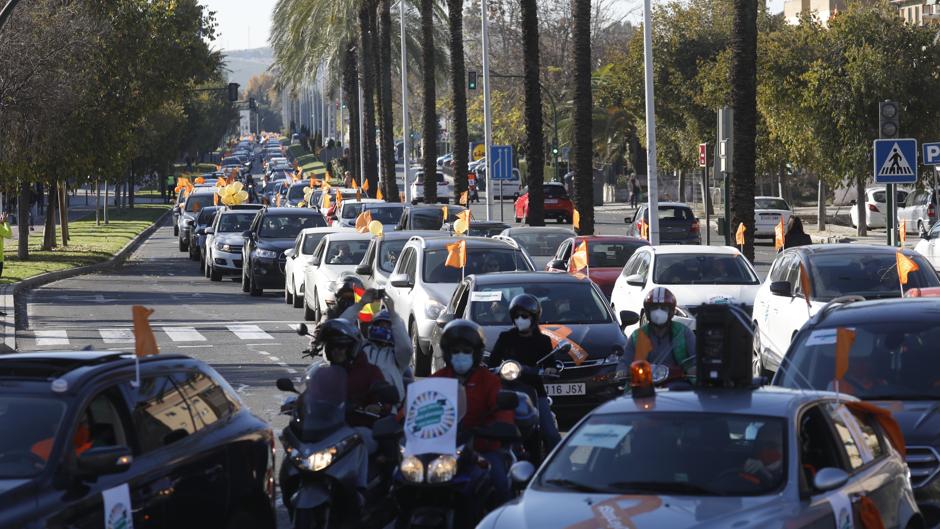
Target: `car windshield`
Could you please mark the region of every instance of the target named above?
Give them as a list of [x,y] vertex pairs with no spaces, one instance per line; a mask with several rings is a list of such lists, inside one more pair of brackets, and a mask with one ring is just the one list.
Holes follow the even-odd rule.
[[[646,412],[642,413],[602,414],[591,416],[566,438],[540,472],[537,485],[543,489],[616,494],[643,495],[671,494],[695,496],[753,496],[771,494],[786,484],[787,465],[784,421],[778,418],[735,414],[705,413]],[[767,470],[758,476],[747,471],[755,459]]]
[[[443,224],[443,213],[442,209],[436,208],[435,209],[415,211],[412,212],[412,225],[410,229],[415,230],[440,230]],[[453,206],[448,206],[448,210],[447,221],[453,223],[456,219],[456,215],[464,210],[465,208]]]
[[470,294],[471,310],[471,319],[482,325],[512,325],[508,311],[509,304],[514,297],[524,293],[532,295],[539,299],[542,309],[541,324],[596,324],[609,323],[611,320],[604,301],[590,284],[586,282],[573,283],[549,282],[521,285],[517,284],[485,285]]
[[247,213],[224,213],[219,220],[218,229],[216,233],[243,232],[249,229],[252,221],[256,217],[256,212]]
[[467,246],[467,257],[465,270],[457,268],[445,266],[448,254],[448,249],[435,249],[425,251],[425,255],[423,276],[426,283],[459,283],[464,275],[512,271],[531,271],[521,252],[513,249],[491,248],[475,248],[473,243],[469,242]]
[[372,219],[380,222],[383,224],[396,224],[400,219],[404,206],[400,204],[366,204],[365,208],[370,214]]
[[703,254],[683,253],[681,254],[661,254],[656,256],[653,274],[653,282],[662,285],[698,284],[758,284],[758,279],[750,269],[742,255],[718,254]]
[[321,215],[268,215],[263,218],[259,234],[260,238],[287,238],[294,239],[304,228],[325,227],[325,222]]
[[214,193],[201,193],[189,196],[185,204],[184,210],[187,212],[199,212],[202,208],[214,205]]
[[777,198],[757,198],[755,201],[755,209],[760,210],[788,210],[790,209],[785,200]]
[[327,249],[324,264],[341,265],[356,265],[360,263],[368,248],[369,244],[369,240],[331,240]]
[[357,218],[362,211],[364,204],[360,202],[348,202],[343,205],[341,218],[346,219],[353,219]]
[[21,479],[36,476],[45,468],[62,421],[66,406],[59,400],[48,398],[13,396],[0,396],[0,430],[8,432],[16,432],[16,435],[0,435],[0,479]]
[[303,185],[293,185],[289,188],[287,198],[293,201],[298,201],[303,200],[304,196],[304,190],[308,188],[308,184]]
[[303,245],[301,249],[301,253],[305,255],[312,255],[316,247],[319,243],[327,234],[325,233],[311,233],[305,237]]
[[[896,254],[892,251],[888,252],[854,253],[850,254],[840,253],[821,254],[812,256],[810,273],[813,298],[820,301],[828,301],[840,296],[851,295],[858,295],[868,298],[888,298],[901,296]],[[922,256],[911,256],[921,269],[909,274],[905,289],[932,287],[940,286],[940,282],[932,267]]]
[[[690,208],[683,206],[658,206],[658,220],[665,222],[681,222],[685,223],[694,221],[695,217],[694,214]],[[644,219],[649,219],[648,211],[644,211]]]
[[588,243],[588,266],[599,268],[622,268],[637,249],[645,244],[641,241],[626,243],[628,242],[600,242],[594,241]]
[[387,240],[381,243],[379,248],[380,256],[379,263],[379,268],[387,273],[391,273],[394,269],[398,258],[407,242],[406,238],[396,240]]
[[544,197],[551,199],[557,199],[568,198],[567,192],[563,186],[545,186],[543,189]]
[[[846,329],[854,338],[848,350],[846,370],[838,385],[838,391],[871,400],[940,400],[940,358],[936,353],[936,344],[940,343],[940,329],[934,321],[886,322],[876,320],[871,322],[857,323]],[[829,390],[836,390],[835,374],[837,334],[837,328],[818,328],[800,335],[791,347],[787,357],[790,361],[782,366],[777,378],[779,385],[794,388]]]
[[553,256],[561,243],[574,235],[569,231],[536,231],[534,232],[527,232],[511,233],[510,237],[513,239],[527,251],[530,256]]

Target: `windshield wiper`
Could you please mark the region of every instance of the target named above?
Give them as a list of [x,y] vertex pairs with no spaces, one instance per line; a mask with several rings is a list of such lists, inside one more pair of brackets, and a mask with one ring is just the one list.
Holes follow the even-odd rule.
[[565,478],[553,478],[544,480],[543,483],[581,492],[606,492],[606,491],[597,487]]
[[675,482],[639,481],[622,481],[608,484],[609,488],[622,492],[628,491],[633,492],[646,492],[691,494],[698,495],[724,495],[723,493],[697,485],[689,483]]

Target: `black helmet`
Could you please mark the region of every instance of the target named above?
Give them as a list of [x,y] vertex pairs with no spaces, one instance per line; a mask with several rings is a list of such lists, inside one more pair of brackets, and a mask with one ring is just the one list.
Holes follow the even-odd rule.
[[514,320],[519,312],[525,312],[531,316],[533,325],[538,324],[541,313],[541,306],[539,300],[531,294],[524,293],[516,296],[510,301],[509,310],[510,317]]
[[446,364],[451,366],[451,356],[456,352],[469,347],[474,357],[474,365],[478,365],[482,360],[485,343],[483,328],[475,322],[465,319],[456,319],[445,325],[440,341],[440,347]]
[[355,294],[356,291],[364,291],[365,289],[364,284],[361,279],[355,276],[345,276],[336,292],[336,297],[339,298],[346,293],[351,293]]
[[357,326],[350,321],[340,318],[333,318],[321,324],[318,334],[319,339],[322,344],[325,357],[332,364],[349,365],[353,363],[359,353],[362,342],[362,336]]

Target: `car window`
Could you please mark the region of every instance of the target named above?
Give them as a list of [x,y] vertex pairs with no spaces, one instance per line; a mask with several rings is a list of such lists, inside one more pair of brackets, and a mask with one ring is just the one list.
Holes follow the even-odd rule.
[[411,229],[416,230],[439,230],[443,223],[443,213],[439,210],[433,211],[421,211],[412,213],[412,224]]
[[[690,222],[695,220],[694,214],[690,208],[682,206],[658,206],[658,218],[660,221],[671,222]],[[648,220],[649,216],[645,209],[643,212],[643,219]]]
[[325,221],[321,215],[265,215],[262,221],[259,233],[260,238],[285,238],[294,239],[304,228],[325,227]]
[[549,283],[489,285],[481,286],[471,294],[471,319],[482,325],[511,325],[507,307],[515,296],[525,293],[530,294],[539,299],[542,309],[540,323],[549,324],[603,324],[611,321],[605,302],[597,293],[589,282],[570,283],[550,282]]
[[252,221],[256,215],[255,211],[250,213],[223,213],[219,219],[217,233],[242,232],[247,231],[250,227]]
[[646,280],[651,262],[652,258],[651,254],[645,251],[640,257],[637,268],[636,274],[640,276],[645,280]]
[[353,219],[357,217],[363,210],[364,205],[360,202],[361,203],[349,202],[344,202],[341,215],[341,218],[346,219]]
[[658,254],[655,263],[653,277],[655,283],[665,285],[692,284],[758,284],[758,279],[748,266],[743,256],[727,254],[698,254],[684,253],[682,254]]
[[16,432],[15,435],[0,435],[0,452],[4,457],[0,458],[0,479],[21,479],[33,477],[43,471],[50,456],[57,435],[61,428],[66,408],[65,401],[56,398],[7,394],[0,397],[0,429],[5,432]]
[[190,195],[186,201],[184,211],[189,212],[199,212],[202,208],[214,205],[214,194],[199,193]]
[[532,256],[553,256],[558,249],[560,244],[572,235],[569,231],[534,231],[532,232],[520,232],[512,233],[510,236]]
[[883,457],[886,452],[885,446],[886,440],[882,434],[881,427],[871,415],[865,415],[858,412],[852,411],[852,414],[857,422],[859,439],[859,444],[868,450],[873,459],[877,459]]
[[378,267],[383,271],[390,274],[394,269],[402,250],[407,242],[406,238],[397,240],[384,240],[379,243],[379,253]]
[[940,238],[940,222],[934,224],[929,233],[929,238],[933,239],[938,238]]
[[568,240],[563,243],[559,248],[559,250],[556,256],[558,260],[563,260],[566,264],[570,256],[571,251],[571,247],[573,243],[573,240]]
[[785,200],[778,198],[759,198],[755,200],[755,209],[769,210],[790,210],[789,206]]
[[596,242],[588,242],[588,265],[593,267],[602,268],[620,268],[624,266],[628,260],[638,248],[645,245],[635,243],[615,242],[606,243]]
[[306,184],[302,185],[293,185],[289,188],[287,197],[291,200],[298,201],[304,199],[304,190],[309,186]]
[[361,262],[369,245],[369,240],[331,240],[327,248],[326,253],[325,264],[336,265],[355,265]]
[[[859,295],[870,299],[900,297],[896,255],[894,251],[851,254],[835,253],[814,255],[811,262],[812,267],[811,276],[813,298],[820,301],[828,301],[840,296],[851,295]],[[932,287],[940,286],[940,281],[930,264],[920,255],[908,256],[917,263],[920,269],[910,273],[904,289]]]
[[524,270],[531,270],[521,252],[515,249],[489,248],[475,248],[470,242],[467,246],[467,257],[465,270],[457,268],[445,266],[448,254],[447,248],[425,250],[423,265],[423,280],[427,283],[459,283],[464,275]]
[[509,226],[503,225],[497,225],[495,226],[471,226],[468,230],[467,235],[481,237],[492,237],[501,234]]
[[317,265],[319,265],[323,254],[326,243],[327,242],[322,239],[318,242],[313,254],[312,262]]
[[213,222],[218,211],[217,209],[211,209],[207,208],[201,212],[197,219],[197,224],[204,225],[209,225]]
[[405,274],[411,282],[415,282],[417,275],[417,252],[412,248],[406,249],[406,258],[401,268],[401,272]]
[[194,368],[183,372],[174,373],[172,377],[178,388],[189,404],[197,429],[208,426],[218,421],[227,419],[237,412],[239,408],[237,401],[230,397],[221,386],[205,373]]
[[858,424],[853,415],[841,404],[828,403],[825,407],[837,435],[837,440],[841,443],[851,470],[858,469],[871,460],[871,455],[867,451],[867,446],[859,446],[856,441],[856,437],[860,438],[861,434],[858,430]]
[[787,281],[787,276],[789,263],[792,258],[791,254],[786,253],[780,255],[774,262],[769,273],[770,282],[783,281]]
[[832,426],[826,419],[826,415],[819,405],[814,405],[809,408],[799,417],[798,442],[800,453],[799,467],[803,474],[802,486],[806,489],[812,484],[816,473],[824,468],[837,468],[846,470],[844,460],[844,453],[836,442]]
[[458,285],[451,297],[450,301],[448,303],[447,308],[447,312],[454,314],[460,314],[457,310],[457,306],[460,299],[467,288],[469,284],[465,281]]
[[195,432],[196,428],[190,407],[172,381],[168,376],[144,377],[138,389],[128,391],[137,398],[133,405],[132,419],[141,453],[147,453],[161,448]]
[[366,204],[364,209],[370,213],[372,220],[376,220],[385,225],[394,224],[400,219],[404,206],[399,204],[390,205],[378,204]]
[[314,251],[319,243],[327,234],[325,233],[310,233],[305,236],[301,250],[302,255],[312,255]]
[[877,191],[872,194],[872,198],[874,202],[881,203],[885,203],[886,199],[886,192],[884,191]]
[[562,186],[544,186],[543,190],[545,199],[567,199],[568,195],[566,189]]

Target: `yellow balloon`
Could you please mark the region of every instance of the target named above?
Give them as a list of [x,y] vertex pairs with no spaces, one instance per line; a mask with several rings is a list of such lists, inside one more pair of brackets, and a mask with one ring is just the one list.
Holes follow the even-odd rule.
[[373,220],[369,223],[368,227],[370,234],[374,236],[382,236],[384,229],[383,224],[377,220]]
[[468,224],[465,219],[461,218],[456,220],[453,225],[453,229],[455,233],[459,235],[465,233],[468,229]]
[[242,190],[235,194],[235,199],[238,204],[242,203],[248,200],[249,195],[246,191]]

